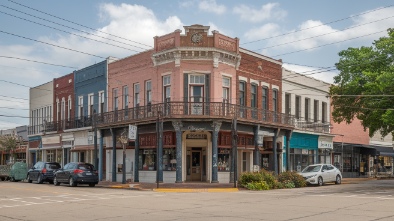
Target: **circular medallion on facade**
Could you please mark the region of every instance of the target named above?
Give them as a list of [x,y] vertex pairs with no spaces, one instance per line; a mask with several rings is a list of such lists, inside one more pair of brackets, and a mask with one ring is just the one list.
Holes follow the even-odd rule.
[[191,41],[194,43],[200,43],[202,39],[202,35],[199,33],[194,33],[191,37]]

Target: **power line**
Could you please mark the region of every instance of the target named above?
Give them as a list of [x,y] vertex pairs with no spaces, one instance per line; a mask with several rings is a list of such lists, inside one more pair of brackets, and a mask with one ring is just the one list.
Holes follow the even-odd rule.
[[5,109],[19,110],[29,110],[31,109],[19,108],[5,107],[0,107],[0,108]]
[[277,47],[289,44],[306,40],[331,34],[338,32],[355,28],[365,25],[380,21],[391,18],[393,18],[394,16],[389,16],[391,17],[388,17],[381,19],[366,23],[361,24],[354,26],[339,30],[338,30],[331,32],[306,38],[293,41],[280,44],[276,45],[269,46],[267,47],[254,50],[252,51],[258,51],[271,48]]
[[0,13],[1,13],[17,18],[39,25],[56,30],[72,35],[76,36],[90,40],[105,44],[116,47],[123,49],[129,50],[131,51],[138,52],[140,52],[132,49],[131,49],[116,45],[101,41],[87,37],[73,33],[66,31],[53,27],[36,22],[29,20],[13,15],[0,11]]
[[69,50],[71,51],[80,53],[92,56],[105,59],[105,58],[100,56],[84,52],[68,48],[60,46],[45,42],[33,39],[26,37],[11,33],[3,31],[0,30],[0,32],[10,35],[18,37],[29,40],[37,42],[44,44],[51,45],[49,46],[57,47],[62,49]]
[[322,45],[314,47],[309,48],[296,51],[286,53],[273,56],[271,57],[277,57],[281,56],[295,53],[303,51],[305,51],[313,49],[322,47],[330,45],[339,43],[351,40],[357,39],[359,38],[368,36],[376,34],[383,32],[386,32],[386,30],[382,31],[380,31],[364,35],[363,35],[356,37],[340,41],[335,42]]
[[[111,34],[107,32],[104,32],[100,30],[96,29],[80,24],[77,23],[60,17],[44,12],[22,4],[11,0],[7,0],[13,3],[29,9],[32,10],[36,11],[49,16],[65,21],[82,27],[105,34],[125,40],[131,42],[151,48],[151,46],[138,42],[130,40],[130,39],[125,38],[115,35]],[[145,48],[140,48],[145,50],[147,49]],[[137,47],[139,48],[141,47],[135,46],[133,47]]]
[[22,98],[14,97],[10,96],[0,95],[0,97],[3,97],[17,99],[24,100],[28,100],[30,99]]
[[240,45],[248,44],[265,40],[274,38],[291,34],[311,29],[318,27],[324,26],[325,25],[334,23],[352,18],[362,15],[387,8],[391,7],[394,5],[389,5],[387,6],[386,6],[372,10],[358,14],[344,18],[336,20],[318,25],[294,31],[278,35],[265,38],[253,41],[243,43]]
[[44,64],[49,65],[61,67],[71,68],[74,69],[78,69],[75,67],[67,66],[63,65],[53,64],[45,62],[38,61],[32,60],[16,57],[6,56],[1,56],[0,54],[0,57],[5,58],[14,59],[27,61],[32,62]]

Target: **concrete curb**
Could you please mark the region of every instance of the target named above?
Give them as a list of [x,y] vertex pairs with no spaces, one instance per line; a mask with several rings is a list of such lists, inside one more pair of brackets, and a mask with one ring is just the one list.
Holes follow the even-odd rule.
[[165,192],[172,193],[176,192],[181,193],[186,193],[203,192],[237,192],[239,191],[238,188],[214,188],[198,189],[200,188],[194,189],[176,188],[160,188],[158,189],[153,189],[154,192]]

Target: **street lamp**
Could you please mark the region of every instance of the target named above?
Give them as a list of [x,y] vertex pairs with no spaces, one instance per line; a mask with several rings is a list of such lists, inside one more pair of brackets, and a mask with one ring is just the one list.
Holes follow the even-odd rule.
[[126,168],[125,164],[126,158],[126,145],[128,141],[128,134],[126,130],[125,128],[118,139],[119,142],[121,143],[123,151],[123,155],[122,172],[122,184],[125,184],[126,182]]

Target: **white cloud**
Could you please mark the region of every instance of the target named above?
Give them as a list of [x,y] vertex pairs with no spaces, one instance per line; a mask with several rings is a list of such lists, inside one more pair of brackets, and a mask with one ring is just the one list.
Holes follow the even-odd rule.
[[[347,27],[340,29],[334,28],[335,23],[329,24],[324,24],[324,22],[316,20],[308,20],[301,23],[297,29],[287,30],[283,29],[277,24],[267,24],[260,27],[251,29],[244,34],[245,39],[248,41],[254,41],[263,39],[269,37],[273,37],[270,39],[266,39],[258,46],[260,50],[272,55],[300,50],[312,49],[310,51],[319,50],[321,45],[334,44],[341,48],[345,49],[342,45],[349,47],[353,44],[361,43],[363,45],[371,45],[373,40],[375,40],[381,36],[387,35],[386,29],[391,28],[394,21],[394,8],[387,8],[358,16],[357,16],[352,19],[353,23]],[[368,35],[380,31],[384,31],[378,34]],[[349,41],[345,40],[353,39]]]
[[195,2],[196,1],[182,1],[184,2],[179,2],[179,7],[184,8],[188,8],[194,6]]
[[199,9],[203,11],[210,12],[217,14],[222,14],[226,12],[226,6],[224,5],[220,5],[216,3],[216,0],[202,0],[204,1],[200,1],[199,5]]
[[240,5],[233,8],[234,13],[239,15],[241,19],[246,21],[253,22],[259,22],[272,19],[278,20],[282,19],[286,17],[287,13],[286,11],[279,8],[279,4],[277,3],[267,3],[269,4],[262,5],[260,9],[257,10],[251,7],[244,5]]

